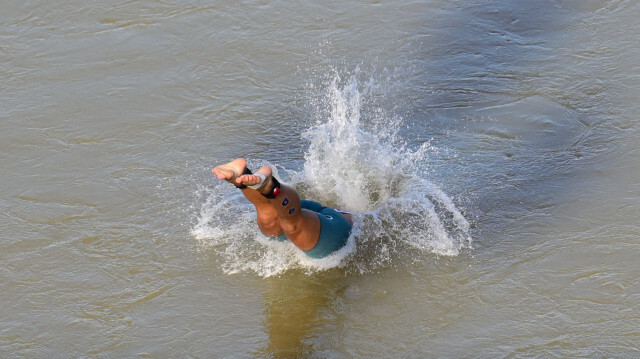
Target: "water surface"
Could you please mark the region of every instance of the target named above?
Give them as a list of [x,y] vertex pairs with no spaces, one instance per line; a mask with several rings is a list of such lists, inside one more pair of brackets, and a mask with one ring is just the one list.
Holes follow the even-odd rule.
[[[358,358],[493,357],[633,357],[638,356],[640,295],[639,235],[640,153],[637,139],[640,89],[638,4],[628,1],[502,1],[290,2],[118,1],[95,2],[6,2],[0,5],[0,189],[0,272],[0,357],[81,357]],[[252,209],[234,189],[213,179],[209,169],[236,157],[247,157],[252,168],[270,163],[306,197],[361,213],[348,248],[326,261],[310,261],[289,245],[270,243],[258,233]]]

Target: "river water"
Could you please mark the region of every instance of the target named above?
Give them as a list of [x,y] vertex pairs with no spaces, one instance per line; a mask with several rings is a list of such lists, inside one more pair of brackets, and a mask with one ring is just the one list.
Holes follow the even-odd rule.
[[[636,357],[640,355],[640,149],[638,120],[640,113],[640,3],[622,0],[472,1],[179,1],[4,1],[0,6],[0,240],[0,358],[421,358]],[[289,244],[272,243],[259,234],[251,206],[232,187],[213,178],[211,167],[244,156],[252,169],[268,163],[304,197],[359,213],[347,248],[322,261],[308,259]]]

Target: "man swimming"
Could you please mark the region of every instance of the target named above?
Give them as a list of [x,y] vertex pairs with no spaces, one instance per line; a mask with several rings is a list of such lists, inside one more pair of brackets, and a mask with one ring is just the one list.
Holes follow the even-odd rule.
[[319,259],[325,257],[338,250],[344,246],[350,234],[353,222],[350,213],[342,213],[334,209],[323,206],[317,202],[301,200],[297,192],[292,188],[279,182],[272,174],[272,169],[267,166],[260,168],[254,175],[246,166],[246,159],[239,158],[225,164],[216,166],[212,171],[217,177],[235,185],[256,208],[258,226],[264,235],[283,241],[288,239],[310,257]]

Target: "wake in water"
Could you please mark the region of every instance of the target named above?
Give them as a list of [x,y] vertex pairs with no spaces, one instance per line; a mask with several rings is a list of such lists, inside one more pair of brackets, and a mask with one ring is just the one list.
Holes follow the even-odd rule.
[[[272,241],[260,233],[255,222],[255,212],[251,204],[225,183],[217,183],[214,188],[206,192],[207,199],[191,232],[205,247],[215,251],[222,257],[225,273],[253,271],[263,276],[275,275],[292,268],[301,268],[310,272],[343,266],[364,272],[392,263],[394,258],[410,256],[416,260],[429,253],[454,257],[466,246],[470,246],[469,224],[450,198],[426,178],[429,153],[435,150],[427,142],[413,150],[397,135],[402,123],[398,118],[389,118],[379,111],[377,118],[368,118],[366,125],[361,118],[362,97],[372,85],[368,84],[364,91],[359,90],[357,72],[344,81],[337,75],[327,87],[327,92],[316,109],[317,123],[303,134],[310,143],[301,172],[280,170],[279,177],[298,190],[302,198],[314,200],[333,207],[356,212],[354,227],[346,247],[324,259],[318,260],[309,258],[291,243]],[[268,163],[250,163],[250,167],[257,168]]]

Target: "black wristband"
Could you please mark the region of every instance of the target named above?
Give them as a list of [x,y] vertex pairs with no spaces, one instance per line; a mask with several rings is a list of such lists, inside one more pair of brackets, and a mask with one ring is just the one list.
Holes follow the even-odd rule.
[[272,175],[271,179],[273,183],[273,187],[271,191],[267,194],[261,194],[265,197],[269,199],[272,199],[277,197],[280,193],[280,187],[281,185],[277,179],[273,176]]

